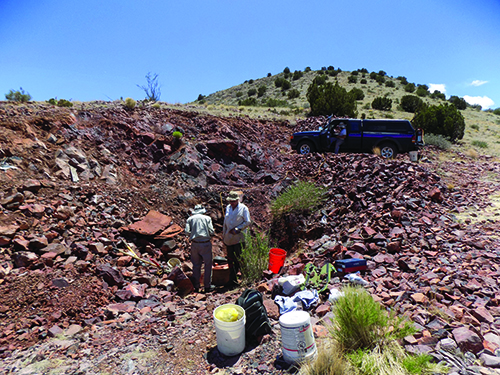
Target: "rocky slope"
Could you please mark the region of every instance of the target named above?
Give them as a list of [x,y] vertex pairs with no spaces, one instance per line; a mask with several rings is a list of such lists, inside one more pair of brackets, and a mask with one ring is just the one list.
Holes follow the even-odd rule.
[[[224,255],[221,239],[223,197],[232,189],[243,191],[257,230],[271,230],[279,245],[290,254],[282,274],[300,274],[308,261],[318,265],[349,257],[366,258],[368,289],[383,305],[409,317],[419,326],[419,333],[404,340],[408,350],[428,352],[462,373],[475,370],[492,374],[499,365],[500,329],[500,292],[496,281],[500,271],[499,213],[492,200],[499,189],[500,164],[492,159],[472,159],[458,153],[445,160],[433,150],[423,150],[419,163],[410,163],[407,155],[385,161],[374,155],[296,155],[288,149],[288,137],[295,129],[315,128],[321,119],[300,120],[297,125],[247,118],[221,118],[195,113],[149,107],[127,109],[117,104],[103,103],[66,109],[40,104],[18,106],[0,102],[0,351],[2,372],[32,374],[45,373],[92,374],[108,373],[141,374],[164,373],[280,373],[286,371],[280,352],[279,312],[271,297],[275,275],[267,274],[258,287],[265,295],[265,303],[274,326],[273,333],[232,359],[218,353],[211,312],[222,303],[234,302],[243,289],[227,290],[219,286],[215,293],[182,295],[180,288],[172,288],[168,273],[160,273],[154,263],[164,267],[172,256],[181,260],[183,272],[190,275],[189,247],[182,230],[190,210],[197,202],[206,204],[218,234],[214,240],[214,255]],[[269,201],[299,178],[326,186],[329,198],[321,209],[309,215],[288,216],[279,226],[271,221]],[[329,321],[330,304],[324,295],[311,311],[318,341],[325,333],[320,320]],[[127,250],[124,240],[148,263],[135,261]],[[343,285],[341,273],[331,281],[331,288]],[[184,134],[180,141],[171,136],[175,130]],[[152,217],[145,227],[143,219]]]

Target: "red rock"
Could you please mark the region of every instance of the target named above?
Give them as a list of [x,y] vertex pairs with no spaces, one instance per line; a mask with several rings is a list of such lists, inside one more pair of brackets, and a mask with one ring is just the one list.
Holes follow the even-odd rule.
[[278,320],[280,316],[279,309],[279,308],[273,300],[267,298],[263,298],[263,304],[266,309],[268,317],[274,319],[274,320]]
[[316,338],[328,337],[329,333],[328,329],[324,326],[315,324],[317,325],[313,325],[312,328],[314,334]]
[[389,242],[387,245],[387,250],[392,253],[394,253],[399,252],[401,248],[400,246],[400,242],[396,241],[392,241],[394,242]]
[[168,216],[164,215],[157,211],[150,210],[144,219],[128,226],[121,228],[122,230],[151,236],[156,234],[161,231],[162,231],[170,225],[172,218]]
[[330,304],[328,302],[317,307],[315,311],[316,313],[319,317],[323,317],[325,315],[329,312],[330,312],[331,308]]
[[475,354],[482,350],[483,350],[483,346],[482,341],[478,335],[470,330],[466,327],[458,327],[460,328],[455,328],[452,332],[454,338],[460,348],[463,352],[469,351]]
[[479,322],[483,322],[491,324],[495,321],[494,317],[491,315],[487,308],[483,306],[480,306],[472,310],[472,314]]
[[411,296],[412,299],[417,303],[425,303],[429,300],[428,299],[424,294],[420,293],[413,293]]

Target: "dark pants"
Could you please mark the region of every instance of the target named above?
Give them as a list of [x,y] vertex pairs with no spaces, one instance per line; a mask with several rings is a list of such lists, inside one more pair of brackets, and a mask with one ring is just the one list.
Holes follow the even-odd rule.
[[230,282],[236,282],[237,280],[237,274],[240,270],[240,264],[238,259],[241,255],[242,243],[237,243],[239,244],[231,245],[226,245],[227,249],[227,254],[228,264],[230,272]]

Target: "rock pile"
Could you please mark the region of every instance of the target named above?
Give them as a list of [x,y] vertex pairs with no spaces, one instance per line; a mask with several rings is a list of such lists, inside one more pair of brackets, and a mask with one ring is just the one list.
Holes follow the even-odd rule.
[[[367,260],[368,270],[363,276],[369,283],[368,289],[382,304],[413,320],[420,332],[404,341],[408,351],[427,352],[465,373],[478,363],[497,368],[500,345],[500,295],[497,284],[500,250],[498,215],[488,197],[499,190],[500,164],[493,160],[471,160],[460,154],[446,163],[437,163],[432,150],[421,152],[421,163],[410,163],[406,154],[395,160],[383,160],[374,155],[298,155],[290,153],[287,141],[292,129],[288,124],[239,118],[219,118],[181,111],[152,108],[127,109],[114,103],[110,108],[86,105],[74,110],[37,104],[22,106],[0,104],[0,326],[0,355],[5,359],[4,372],[29,371],[56,354],[62,358],[69,373],[99,373],[100,369],[119,368],[119,373],[178,373],[179,368],[190,368],[191,373],[216,372],[218,368],[232,367],[236,373],[281,372],[277,305],[271,299],[276,276],[268,273],[258,288],[265,294],[265,305],[275,326],[274,334],[233,361],[218,354],[211,322],[213,309],[223,303],[234,302],[242,290],[228,291],[222,288],[210,295],[179,293],[169,278],[168,260],[175,257],[181,261],[180,273],[190,275],[189,248],[182,230],[189,211],[196,202],[206,204],[219,236],[214,241],[214,255],[223,255],[221,236],[223,196],[230,189],[243,190],[255,224],[260,230],[272,227],[268,203],[297,179],[307,179],[327,188],[327,200],[321,208],[309,215],[290,215],[284,232],[277,232],[280,246],[290,253],[282,273],[299,275],[309,261],[317,265],[349,257]],[[325,295],[311,311],[314,324],[329,317],[331,305]],[[297,129],[318,126],[323,119],[309,119],[296,125]],[[335,274],[331,286],[341,288],[343,274]],[[184,134],[180,142],[171,136],[174,130]],[[146,359],[158,350],[165,354],[153,360]],[[321,337],[326,331],[316,324],[316,336]],[[460,360],[457,352],[470,353]]]

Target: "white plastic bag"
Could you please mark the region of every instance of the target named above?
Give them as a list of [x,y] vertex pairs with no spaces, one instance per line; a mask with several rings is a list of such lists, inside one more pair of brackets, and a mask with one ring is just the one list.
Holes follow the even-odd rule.
[[304,284],[305,283],[305,279],[304,275],[300,274],[301,275],[295,275],[283,277],[280,277],[278,280],[279,285],[283,287],[283,292],[285,295],[289,295],[293,293],[300,288],[300,286]]
[[360,277],[359,274],[355,273],[351,273],[353,274],[349,274],[345,275],[345,277],[349,282],[360,285],[365,286],[369,285],[369,282]]

